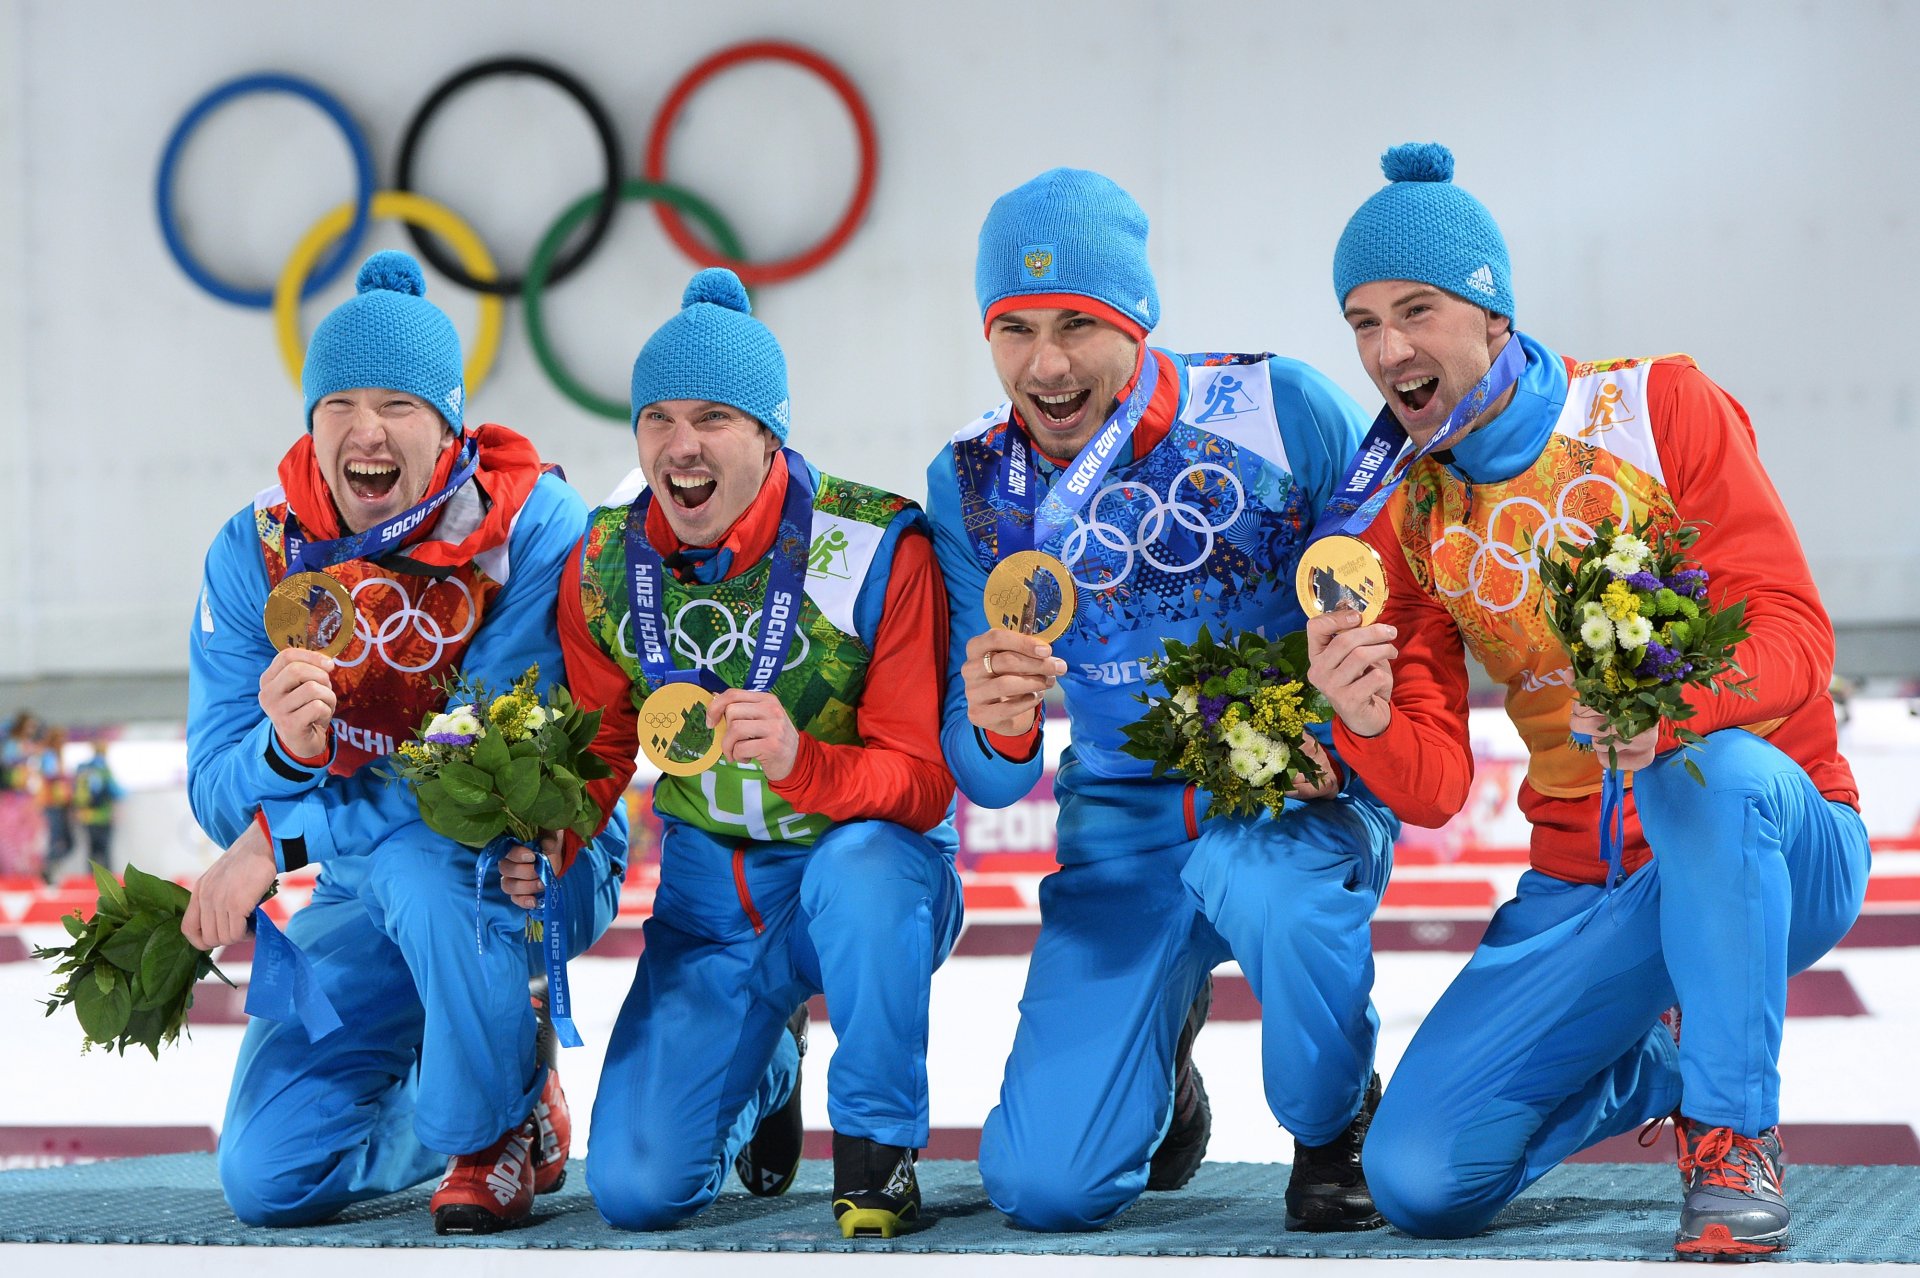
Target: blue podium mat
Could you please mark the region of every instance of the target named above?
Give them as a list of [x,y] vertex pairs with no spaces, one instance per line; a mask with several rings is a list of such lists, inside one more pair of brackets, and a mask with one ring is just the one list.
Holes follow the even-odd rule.
[[[1671,1166],[1600,1164],[1563,1166],[1511,1205],[1487,1232],[1465,1240],[1423,1241],[1390,1229],[1358,1234],[1290,1234],[1282,1228],[1286,1165],[1208,1162],[1184,1191],[1146,1195],[1106,1228],[1081,1234],[1037,1234],[1016,1229],[987,1202],[974,1162],[933,1160],[919,1164],[926,1213],[923,1228],[891,1241],[843,1241],[830,1215],[830,1164],[809,1160],[788,1195],[767,1201],[731,1188],[703,1214],[677,1228],[647,1235],[616,1231],[599,1220],[577,1168],[566,1189],[538,1200],[535,1220],[526,1227],[489,1237],[437,1237],[426,1212],[431,1183],[353,1207],[328,1224],[286,1229],[252,1229],[236,1222],[219,1192],[212,1155],[187,1153],[0,1174],[0,1242],[379,1248],[469,1248],[758,1252],[871,1251],[1082,1256],[1339,1257],[1518,1260],[1655,1260],[1672,1258],[1671,1239],[1679,1205],[1678,1176]],[[1792,1167],[1788,1187],[1795,1218],[1790,1259],[1803,1262],[1887,1263],[1920,1261],[1920,1171],[1909,1167]]]

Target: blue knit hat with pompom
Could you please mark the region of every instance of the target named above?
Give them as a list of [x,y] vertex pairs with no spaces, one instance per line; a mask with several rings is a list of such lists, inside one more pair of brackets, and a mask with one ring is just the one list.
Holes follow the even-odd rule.
[[357,275],[356,296],[339,305],[315,328],[302,371],[306,429],[312,430],[312,412],[320,398],[339,391],[382,387],[415,395],[435,408],[454,432],[462,430],[465,393],[460,339],[452,322],[439,307],[425,299],[426,285],[418,262],[403,251],[381,251],[368,258]]
[[984,323],[1032,298],[1083,297],[1100,302],[1120,317],[1122,327],[1138,338],[1153,330],[1160,317],[1160,303],[1146,251],[1148,219],[1136,201],[1111,179],[1091,171],[1055,167],[1001,196],[991,207],[979,233],[976,263],[976,296]]
[[637,424],[638,413],[647,405],[670,400],[698,400],[730,405],[756,418],[784,443],[788,435],[790,410],[785,357],[772,332],[751,314],[751,303],[740,279],[726,268],[707,268],[694,276],[683,294],[681,311],[650,336],[635,361],[631,379],[630,424]]
[[1372,195],[1350,219],[1338,243],[1332,271],[1337,300],[1343,308],[1354,287],[1379,280],[1405,279],[1427,283],[1511,320],[1514,311],[1508,253],[1503,237],[1491,214],[1473,195],[1453,184],[1454,160],[1449,149],[1437,143],[1409,143],[1392,148],[1382,156],[1381,167],[1390,184]]

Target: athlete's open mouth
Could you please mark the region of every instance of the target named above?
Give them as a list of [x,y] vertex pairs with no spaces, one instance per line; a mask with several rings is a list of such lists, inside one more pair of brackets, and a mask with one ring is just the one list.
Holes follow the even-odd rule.
[[1426,407],[1437,391],[1438,385],[1437,378],[1429,376],[1395,384],[1394,390],[1397,396],[1404,407],[1413,412],[1418,412]]
[[710,477],[697,477],[670,475],[668,479],[668,491],[675,504],[683,509],[696,509],[712,497],[717,488],[717,481]]
[[369,461],[348,461],[344,467],[347,483],[354,496],[363,502],[378,503],[391,494],[401,474],[396,463]]
[[1034,400],[1044,415],[1056,422],[1067,421],[1080,412],[1091,394],[1091,389],[1059,395],[1033,395]]

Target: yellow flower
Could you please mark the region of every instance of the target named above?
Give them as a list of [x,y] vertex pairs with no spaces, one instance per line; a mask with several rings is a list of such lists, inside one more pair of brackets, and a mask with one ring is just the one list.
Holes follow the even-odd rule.
[[1293,741],[1301,736],[1310,720],[1301,697],[1302,685],[1298,680],[1283,684],[1264,686],[1255,690],[1252,697],[1254,711],[1251,723],[1256,730],[1276,741]]
[[1638,616],[1640,611],[1640,600],[1633,588],[1622,581],[1616,580],[1608,585],[1603,592],[1601,602],[1607,617],[1617,622]]
[[426,763],[431,757],[425,746],[415,741],[409,741],[398,746],[397,752],[409,761],[418,764]]
[[534,704],[528,698],[517,692],[497,697],[489,710],[489,718],[493,726],[500,731],[508,741],[517,741],[528,735],[528,715]]
[[1621,676],[1616,668],[1610,665],[1602,671],[1602,679],[1603,685],[1608,691],[1617,692],[1622,690],[1623,684]]

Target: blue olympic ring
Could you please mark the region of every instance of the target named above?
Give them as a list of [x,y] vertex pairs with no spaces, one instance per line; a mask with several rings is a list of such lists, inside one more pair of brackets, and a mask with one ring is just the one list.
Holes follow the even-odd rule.
[[273,307],[272,287],[250,291],[217,278],[192,256],[178,227],[173,205],[172,187],[179,157],[191,133],[214,111],[239,97],[260,93],[288,93],[313,103],[333,119],[351,147],[356,173],[357,193],[353,220],[333,250],[314,270],[301,293],[308,298],[335,279],[354,260],[368,223],[376,182],[373,158],[364,134],[337,98],[311,82],[285,74],[269,73],[243,76],[215,87],[190,108],[168,139],[156,181],[156,208],[161,229],[171,256],[187,276],[213,296],[239,306],[265,310]]

